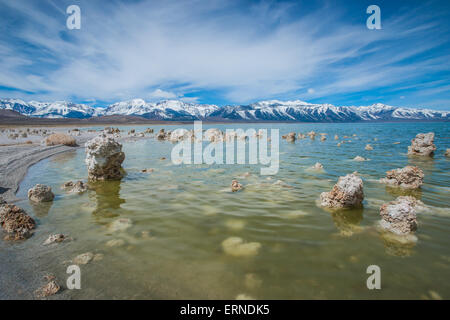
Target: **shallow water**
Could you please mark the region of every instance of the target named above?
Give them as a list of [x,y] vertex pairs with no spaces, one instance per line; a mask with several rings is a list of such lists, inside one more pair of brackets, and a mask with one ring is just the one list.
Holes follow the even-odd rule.
[[[259,175],[260,165],[173,165],[169,159],[173,144],[153,139],[124,143],[126,177],[120,182],[105,182],[93,184],[93,190],[81,195],[66,194],[60,187],[67,180],[86,180],[87,176],[83,149],[58,155],[34,165],[21,185],[17,196],[26,199],[26,190],[36,183],[49,184],[57,195],[53,204],[33,206],[25,199],[17,203],[38,219],[38,227],[34,237],[20,244],[1,242],[0,247],[15,245],[28,248],[39,246],[52,233],[67,233],[75,240],[40,251],[39,257],[29,258],[45,260],[47,268],[65,283],[67,262],[83,252],[102,253],[103,259],[82,266],[82,290],[68,290],[72,298],[235,299],[240,293],[258,299],[334,299],[431,298],[435,297],[450,298],[450,178],[450,160],[443,156],[445,149],[450,147],[449,123],[378,123],[373,124],[292,124],[204,125],[204,128],[280,128],[280,135],[293,131],[305,133],[312,130],[328,133],[327,141],[304,139],[293,144],[280,140],[280,171],[271,178]],[[390,169],[409,165],[418,165],[425,172],[425,185],[415,195],[432,209],[420,214],[416,243],[399,244],[383,236],[376,228],[381,204],[394,199],[400,193],[377,182]],[[357,170],[364,180],[364,209],[330,212],[317,206],[316,202],[321,192],[329,191],[339,177]],[[406,154],[410,141],[418,132],[436,132],[435,142],[438,149],[433,159],[410,158]],[[260,243],[260,248],[248,256],[231,254],[223,248],[222,242],[231,237],[241,237],[243,241]],[[381,290],[368,290],[366,269],[370,264],[381,267]],[[111,223],[119,218],[129,218],[133,224],[123,231],[112,231]],[[238,179],[246,188],[242,192],[228,193],[232,179]],[[113,239],[123,239],[123,246],[109,247],[106,243]],[[316,161],[323,164],[324,171],[309,170]],[[357,154],[371,160],[363,162],[351,161]],[[351,137],[341,147],[335,146],[345,135]],[[154,168],[154,173],[140,173],[143,168]],[[273,185],[279,179],[290,186]],[[167,126],[152,126],[156,132],[159,128],[174,129]],[[375,150],[363,150],[368,142]],[[146,127],[136,127],[137,131],[143,131]],[[335,141],[335,133],[341,138]]]

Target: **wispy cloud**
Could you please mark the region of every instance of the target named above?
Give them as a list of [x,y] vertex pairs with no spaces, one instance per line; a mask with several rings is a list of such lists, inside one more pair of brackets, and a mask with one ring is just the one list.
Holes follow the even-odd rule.
[[[348,7],[345,2],[331,6],[327,1],[311,7],[309,2],[260,2],[208,0],[166,1],[111,1],[107,2],[85,1],[26,1],[0,0],[1,18],[5,17],[0,38],[0,95],[13,95],[38,99],[70,99],[111,101],[128,98],[207,100],[201,93],[215,91],[223,103],[240,103],[269,98],[298,98],[334,103],[358,104],[373,96],[375,100],[400,101],[404,104],[415,104],[415,97],[421,95],[423,102],[439,100],[438,109],[450,101],[450,94],[447,89],[450,77],[448,33],[449,29],[448,16],[439,11],[436,2],[422,4],[402,10],[391,5],[388,10],[382,10],[382,30],[368,30],[365,26],[365,9]],[[66,30],[64,9],[71,4],[79,4],[82,15],[82,30]],[[393,89],[424,83],[431,82],[426,95],[419,89],[397,90],[394,96]],[[360,22],[349,18],[356,14],[361,16]],[[385,90],[392,92],[388,98],[381,94]],[[18,89],[2,92],[2,87]]]

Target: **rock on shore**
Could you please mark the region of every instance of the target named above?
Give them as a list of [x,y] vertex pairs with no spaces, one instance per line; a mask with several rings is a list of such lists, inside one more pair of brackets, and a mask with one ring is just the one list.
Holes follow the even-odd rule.
[[348,208],[361,206],[364,198],[363,187],[363,182],[361,178],[355,174],[349,174],[343,177],[340,177],[337,183],[330,192],[324,192],[320,195],[321,205],[326,207],[333,208]]
[[434,138],[435,134],[432,132],[430,132],[425,134],[421,133],[417,134],[415,138],[411,140],[411,146],[408,147],[408,155],[431,156],[433,156],[435,149],[436,151],[436,147],[434,144]]
[[48,202],[53,201],[54,197],[51,187],[44,185],[40,184],[36,184],[34,187],[28,190],[28,197],[31,201],[36,202]]
[[414,166],[405,166],[407,167],[391,170],[386,172],[386,178],[380,179],[380,182],[393,186],[399,187],[407,189],[415,189],[419,188],[423,183],[424,175],[423,171],[419,168]]
[[24,210],[17,206],[12,204],[0,204],[0,225],[9,235],[7,239],[15,240],[19,240],[27,238],[31,235],[31,231],[35,229],[36,223]]
[[72,146],[77,146],[75,138],[69,135],[61,133],[54,133],[44,139],[43,144],[47,146],[61,145]]
[[109,136],[101,135],[85,143],[86,151],[86,157],[85,161],[88,167],[89,180],[117,180],[123,178],[124,172],[121,166],[125,158],[125,154],[122,151],[122,145]]
[[380,215],[382,219],[380,225],[383,229],[387,230],[399,235],[405,235],[411,233],[417,229],[417,224],[416,213],[417,209],[425,206],[422,202],[410,196],[400,196],[395,200],[382,205],[380,209]]

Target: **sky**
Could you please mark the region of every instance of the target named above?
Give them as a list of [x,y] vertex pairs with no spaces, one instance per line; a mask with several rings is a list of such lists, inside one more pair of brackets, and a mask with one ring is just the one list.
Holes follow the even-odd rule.
[[[380,0],[313,1],[175,0],[146,1],[132,0],[86,1],[68,0],[0,0],[0,97],[42,101],[63,100],[102,106],[114,102],[138,98],[153,101],[168,99],[222,105],[246,104],[262,100],[297,100],[338,105],[369,105],[376,103],[415,108],[422,107],[450,111],[450,1]],[[65,24],[69,16],[65,11],[69,5],[78,5],[81,11],[81,29],[69,30]],[[380,6],[381,29],[367,29],[366,21],[370,15],[366,11],[369,5]]]

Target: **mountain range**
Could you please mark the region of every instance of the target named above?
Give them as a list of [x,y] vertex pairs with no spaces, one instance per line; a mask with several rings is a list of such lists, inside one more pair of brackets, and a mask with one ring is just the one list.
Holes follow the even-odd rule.
[[64,101],[48,102],[25,101],[18,99],[0,99],[0,109],[13,110],[25,116],[40,118],[53,118],[86,119],[105,116],[136,116],[151,120],[187,121],[198,120],[221,121],[246,121],[250,122],[261,121],[306,122],[350,122],[373,121],[411,121],[416,120],[425,121],[450,121],[450,112],[425,109],[414,109],[390,106],[378,103],[370,106],[336,106],[329,104],[314,104],[301,101],[282,101],[276,100],[262,101],[247,105],[238,105],[221,107],[214,105],[190,103],[177,100],[168,100],[157,102],[147,102],[142,99],[136,99],[114,103],[106,107],[95,107],[84,104],[78,104]]

